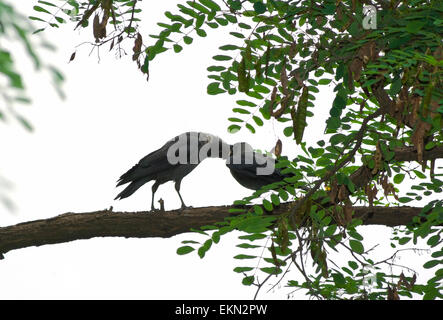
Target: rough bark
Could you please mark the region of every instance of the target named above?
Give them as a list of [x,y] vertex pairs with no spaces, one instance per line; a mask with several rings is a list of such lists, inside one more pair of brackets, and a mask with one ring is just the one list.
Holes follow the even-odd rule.
[[[418,157],[417,150],[415,147],[406,147],[402,148],[398,148],[393,151],[395,151],[394,160],[397,161],[418,161]],[[443,146],[438,146],[424,152],[423,155],[423,160],[432,160],[439,159],[443,158]]]
[[[161,237],[165,238],[187,232],[191,229],[221,221],[226,217],[233,216],[228,211],[231,206],[218,206],[187,209],[183,211],[151,212],[114,212],[107,210],[85,213],[66,213],[52,218],[27,222],[0,228],[0,259],[5,252],[17,249],[48,244],[54,244],[96,237],[134,237],[138,238],[155,237]],[[412,218],[420,213],[421,208],[403,206],[405,207],[354,207],[355,215],[363,220],[365,225],[376,225],[395,226],[408,224]],[[273,210],[273,214],[280,214],[288,211],[291,204],[283,204]]]

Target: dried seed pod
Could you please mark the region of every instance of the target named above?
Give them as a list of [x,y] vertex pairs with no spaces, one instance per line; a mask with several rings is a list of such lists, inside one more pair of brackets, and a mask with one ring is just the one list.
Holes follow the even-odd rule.
[[277,158],[280,157],[282,150],[282,141],[279,139],[278,139],[274,148],[274,153]]

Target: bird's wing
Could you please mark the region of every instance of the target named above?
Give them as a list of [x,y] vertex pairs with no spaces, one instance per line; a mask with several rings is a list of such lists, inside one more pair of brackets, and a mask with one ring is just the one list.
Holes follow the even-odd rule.
[[[197,152],[195,160],[196,158],[198,161],[198,153],[201,146],[199,138],[201,133],[197,132],[186,132],[170,140],[163,146],[159,149],[152,152],[140,160],[138,164],[143,167],[148,167],[153,164],[156,166],[162,167],[166,169],[173,167],[177,165],[177,163],[171,164],[168,160],[168,153],[169,149],[173,146],[177,150],[184,147],[186,151],[187,155],[187,160],[190,161],[189,151]],[[197,139],[197,141],[191,143],[191,139]]]
[[168,141],[168,142],[160,148],[150,153],[146,156],[141,159],[138,163],[139,166],[144,167],[148,167],[155,163],[156,165],[160,163],[164,163],[168,164],[167,159],[167,154],[168,150],[173,144],[177,142],[178,138],[179,137],[177,137],[169,141]]
[[117,186],[142,178],[147,178],[154,173],[159,172],[170,169],[172,165],[167,161],[167,151],[171,145],[173,145],[178,137],[176,137],[169,141],[163,146],[161,148],[150,153],[144,157],[135,165],[121,176],[117,182]]

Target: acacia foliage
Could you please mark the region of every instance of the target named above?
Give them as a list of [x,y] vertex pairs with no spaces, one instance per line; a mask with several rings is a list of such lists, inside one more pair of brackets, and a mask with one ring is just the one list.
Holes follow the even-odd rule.
[[54,87],[61,97],[63,97],[62,85],[64,78],[60,71],[54,66],[42,59],[42,49],[53,51],[56,48],[39,36],[31,36],[35,28],[30,20],[14,8],[13,4],[3,0],[0,0],[0,120],[5,121],[13,119],[17,120],[22,126],[28,130],[32,130],[32,125],[21,113],[15,106],[22,104],[30,104],[31,100],[26,91],[26,82],[22,73],[24,68],[18,68],[18,64],[24,61],[16,60],[19,55],[17,51],[22,50],[30,60],[35,71],[45,71],[49,73],[53,81]]
[[[175,12],[164,12],[168,22],[158,22],[163,31],[149,37],[154,40],[146,46],[138,28],[141,1],[96,0],[84,1],[53,1],[40,1],[36,11],[43,14],[31,19],[45,21],[50,27],[65,21],[54,12],[67,13],[78,27],[85,28],[92,22],[96,48],[106,44],[119,53],[124,40],[134,41],[132,58],[143,73],[149,76],[149,64],[163,52],[170,50],[179,53],[197,37],[208,37],[210,29],[225,28],[228,41],[219,47],[220,53],[214,56],[214,64],[208,67],[210,81],[206,91],[211,95],[240,93],[245,97],[236,101],[228,130],[235,132],[244,128],[254,133],[267,121],[286,123],[283,134],[294,139],[304,152],[292,160],[281,157],[278,166],[285,173],[292,174],[292,178],[270,185],[235,203],[240,208],[232,209],[238,215],[196,231],[207,237],[202,241],[188,240],[177,250],[179,255],[195,251],[202,257],[225,234],[234,230],[243,231],[238,246],[246,251],[234,257],[243,263],[233,270],[243,275],[243,285],[257,285],[257,292],[273,276],[295,289],[303,289],[314,298],[395,299],[415,293],[426,299],[441,298],[442,260],[441,226],[443,217],[441,168],[435,168],[435,159],[426,160],[426,152],[442,146],[443,136],[442,124],[443,108],[441,76],[442,56],[442,2],[437,0],[419,1],[300,0],[296,1],[252,0],[246,1],[233,0],[221,1],[210,0],[182,1]],[[395,229],[391,240],[394,254],[389,258],[377,261],[357,230],[362,220],[353,218],[352,205],[357,202],[369,205],[399,206],[416,200],[427,200],[423,210],[407,227]],[[424,238],[433,256],[423,266],[436,271],[433,277],[422,283],[417,283],[416,274],[406,267],[394,268],[395,256],[410,242],[416,245],[419,238]],[[324,85],[333,85],[335,96],[329,108],[329,117],[325,126],[325,138],[314,145],[306,145],[303,137],[316,110],[315,97]],[[364,29],[365,9],[369,4],[376,10],[376,29]],[[272,215],[272,209],[283,201],[293,201],[292,209],[279,216]],[[406,178],[419,179],[406,194],[399,194],[398,186]],[[398,160],[395,153],[412,146],[415,153],[409,161]],[[342,264],[331,256],[333,252],[350,252],[349,260]],[[287,279],[289,267],[301,275],[301,280]],[[250,210],[244,210],[241,205],[256,203]],[[392,266],[388,274],[384,265]],[[52,17],[46,21],[44,14]]]

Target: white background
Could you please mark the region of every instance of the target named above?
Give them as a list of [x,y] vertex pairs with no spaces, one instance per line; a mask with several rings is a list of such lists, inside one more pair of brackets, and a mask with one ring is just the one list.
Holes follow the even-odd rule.
[[[283,139],[283,154],[293,157],[297,152],[293,142],[283,136],[280,125],[268,123],[253,136],[246,128],[233,135],[226,130],[237,97],[227,95],[207,96],[207,66],[215,64],[211,57],[219,53],[218,46],[232,42],[226,29],[208,30],[209,37],[204,39],[194,36],[194,43],[178,55],[168,51],[151,63],[149,83],[128,56],[118,60],[103,47],[99,63],[95,50],[89,57],[90,45],[75,46],[85,41],[93,41],[92,30],[73,31],[73,24],[57,29],[48,29],[44,36],[59,48],[55,54],[43,52],[43,60],[59,67],[67,78],[64,88],[68,99],[61,101],[44,75],[33,73],[31,64],[24,57],[20,62],[20,70],[25,73],[27,89],[33,100],[32,106],[20,106],[16,109],[26,116],[37,129],[30,134],[13,120],[0,125],[1,147],[0,174],[14,183],[9,194],[17,206],[13,214],[0,205],[0,226],[38,219],[44,219],[68,212],[88,212],[113,207],[115,211],[134,211],[150,209],[151,183],[144,186],[131,197],[118,202],[113,200],[118,191],[115,187],[116,179],[146,154],[162,146],[168,139],[187,131],[201,131],[218,135],[229,143],[245,141],[262,150],[271,150],[278,138]],[[154,238],[144,239],[100,238],[10,251],[0,263],[0,299],[7,299],[117,299],[251,299],[256,289],[241,285],[241,276],[231,270],[242,263],[231,258],[242,251],[235,246],[238,233],[231,233],[212,248],[202,261],[195,253],[185,256],[175,255],[181,240],[203,239],[194,234],[186,234],[167,239]],[[197,206],[226,205],[251,193],[235,182],[221,159],[207,159],[182,181],[181,193],[187,205]],[[320,140],[333,98],[332,88],[323,86],[316,100],[316,118],[309,121],[305,136],[310,144]],[[156,22],[165,21],[164,10],[176,11],[175,5],[169,1],[143,3],[143,34],[145,41],[153,41],[147,37],[158,30]],[[368,238],[367,247],[379,243],[380,258],[388,257],[390,228],[371,226],[359,230]],[[160,186],[156,196],[165,199],[166,209],[179,208],[180,202],[171,182]],[[400,262],[414,268],[424,275],[420,267],[426,260],[421,255],[405,255]],[[258,298],[283,299],[290,290],[280,286],[267,294],[265,287]],[[32,7],[36,1],[21,1],[14,5],[27,15],[34,14]],[[69,57],[76,49],[76,59],[68,64]],[[295,298],[307,298],[298,293]]]

